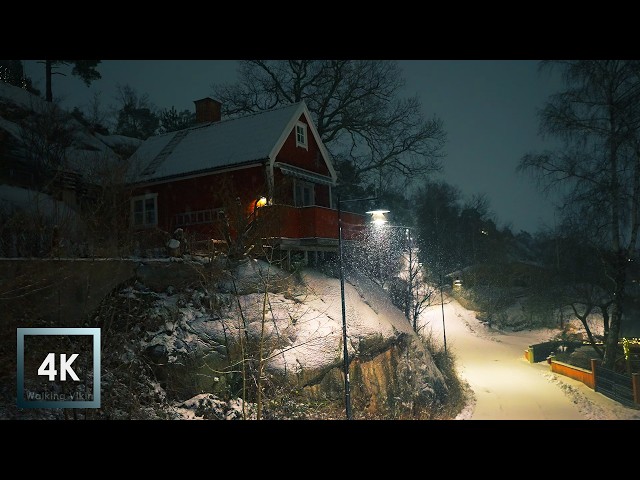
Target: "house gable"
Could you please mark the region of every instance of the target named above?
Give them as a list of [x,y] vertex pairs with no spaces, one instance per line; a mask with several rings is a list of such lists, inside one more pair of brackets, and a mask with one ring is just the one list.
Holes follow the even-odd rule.
[[[316,174],[321,183],[328,183],[319,177],[326,176],[330,177],[330,185],[336,185],[337,175],[329,153],[319,135],[304,100],[298,104],[297,109],[290,119],[279,138],[269,154],[269,166],[270,174],[273,175],[273,169],[277,166],[276,162],[291,165],[297,169],[307,170],[312,178]],[[306,126],[307,142],[306,148],[299,145],[296,136],[296,127],[299,123]],[[320,159],[316,157],[316,152],[319,152]],[[291,153],[294,148],[296,153]]]

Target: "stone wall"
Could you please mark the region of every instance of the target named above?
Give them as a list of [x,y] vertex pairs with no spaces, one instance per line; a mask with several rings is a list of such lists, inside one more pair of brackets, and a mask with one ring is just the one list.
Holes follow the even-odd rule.
[[81,327],[86,318],[117,285],[134,277],[137,264],[134,260],[106,259],[0,259],[0,310],[3,323],[9,323],[28,328],[32,322],[38,320],[57,327]]
[[164,259],[155,260],[109,259],[0,259],[0,319],[5,325],[10,324],[19,327],[29,327],[31,322],[38,321],[57,327],[81,327],[87,317],[114,288],[125,282],[137,279],[153,290],[164,291],[169,285],[180,288],[200,282],[202,278],[202,267],[197,264],[185,266],[183,262],[175,262]]

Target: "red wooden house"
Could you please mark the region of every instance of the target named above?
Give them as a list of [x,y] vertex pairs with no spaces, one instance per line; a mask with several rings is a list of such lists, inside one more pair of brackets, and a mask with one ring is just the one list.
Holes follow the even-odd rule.
[[[273,247],[290,255],[294,251],[303,252],[306,261],[310,251],[316,260],[318,252],[337,251],[338,225],[332,190],[336,184],[336,174],[329,154],[318,134],[305,103],[301,102],[241,117],[221,120],[221,103],[209,98],[196,100],[196,125],[187,129],[151,137],[145,141],[131,158],[131,179],[135,187],[131,203],[131,221],[135,229],[157,228],[170,233],[180,227],[186,232],[219,242],[230,243],[253,225],[256,219],[262,220],[262,239],[268,239]],[[365,224],[365,216],[343,212],[343,240],[353,239]],[[225,223],[230,236],[223,233]]]

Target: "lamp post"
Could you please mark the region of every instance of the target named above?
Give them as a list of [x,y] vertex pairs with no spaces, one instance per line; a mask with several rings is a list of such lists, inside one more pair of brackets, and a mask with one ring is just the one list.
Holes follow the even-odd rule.
[[441,302],[442,316],[443,330],[444,348],[445,358],[447,354],[446,336],[445,323],[445,319],[443,301],[443,295],[442,288],[443,278],[441,273],[440,276],[440,288]]
[[405,238],[408,249],[409,258],[408,259],[408,276],[407,289],[405,301],[405,316],[409,322],[413,327],[414,331],[417,332],[417,320],[413,314],[413,278],[414,274],[413,269],[413,259],[412,255],[413,245],[413,240],[411,234],[411,227],[389,225],[388,228],[401,228],[405,229]]
[[[338,192],[337,200],[338,222],[339,267],[340,275],[341,309],[342,307],[342,325],[343,347],[343,363],[345,394],[345,404],[346,416],[348,420],[352,419],[351,403],[350,396],[349,365],[349,360],[347,344],[348,339],[347,335],[346,312],[344,285],[343,246],[342,232],[341,197]],[[376,196],[369,198],[343,200],[345,202],[376,200]]]
[[[407,227],[406,230],[406,235],[408,240],[409,258],[408,280],[408,284],[406,314],[407,319],[411,322],[411,317],[409,316],[413,314],[413,270],[412,249],[413,249],[411,233],[411,229]],[[413,322],[413,329],[417,334],[417,319],[414,315]]]
[[340,194],[338,194],[337,204],[338,216],[338,226],[339,234],[338,238],[339,248],[340,289],[341,293],[343,348],[343,363],[345,390],[345,400],[346,416],[348,420],[352,419],[350,397],[349,368],[349,363],[347,343],[346,313],[344,287],[343,249],[342,246],[342,230],[341,203]]

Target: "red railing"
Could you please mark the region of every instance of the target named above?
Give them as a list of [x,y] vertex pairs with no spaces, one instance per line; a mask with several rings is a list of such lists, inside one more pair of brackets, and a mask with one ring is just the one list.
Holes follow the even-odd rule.
[[[285,238],[323,238],[338,239],[338,214],[337,210],[316,206],[298,207],[283,205],[265,207],[265,214],[269,215],[270,221],[278,222],[277,228],[278,236]],[[366,216],[345,211],[341,212],[342,220],[342,240],[357,240],[364,231],[366,223]]]
[[[337,210],[319,206],[296,207],[287,205],[275,205],[260,207],[251,215],[246,218],[246,224],[239,225],[248,237],[277,238],[294,240],[307,239],[327,239],[336,240],[336,247],[338,236],[338,219]],[[219,217],[210,215],[210,222],[184,224],[185,231],[194,238],[213,239],[225,241],[225,237],[222,233],[225,229]],[[342,240],[361,240],[365,233],[367,217],[363,215],[342,211]],[[232,217],[229,223],[229,234],[232,238],[236,238],[238,225]],[[190,212],[190,217],[198,218],[198,214],[203,212]]]

